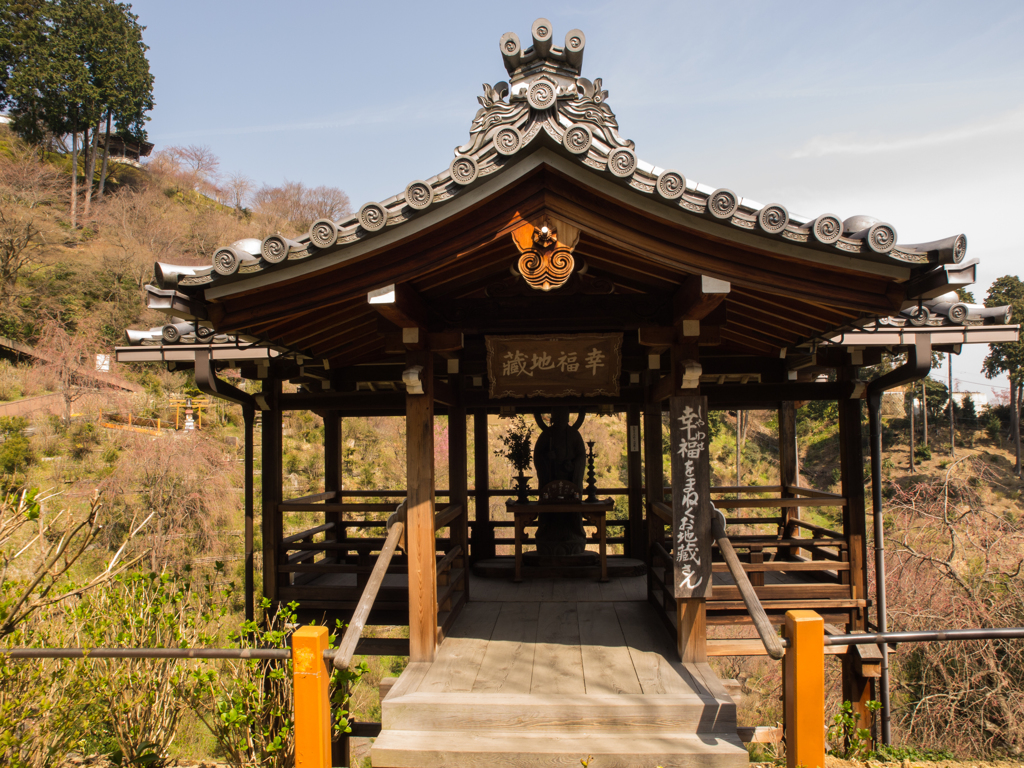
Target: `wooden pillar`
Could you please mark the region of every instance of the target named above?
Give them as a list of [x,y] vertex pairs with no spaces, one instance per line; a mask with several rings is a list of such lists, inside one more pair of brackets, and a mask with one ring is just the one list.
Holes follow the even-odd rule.
[[421,365],[420,376],[423,394],[406,394],[407,476],[407,530],[409,606],[410,662],[433,661],[437,642],[437,576],[436,571],[434,453],[433,360],[430,351],[407,353],[407,366]]
[[261,480],[262,490],[263,590],[264,596],[274,602],[279,600],[279,578],[278,569],[282,553],[282,518],[278,507],[282,500],[282,456],[283,452],[282,435],[282,414],[279,401],[282,383],[274,378],[263,381],[263,394],[269,409],[262,412],[262,467]]
[[[843,508],[843,532],[849,549],[850,569],[850,579],[853,599],[867,599],[867,562],[866,519],[863,467],[861,400],[847,399],[839,402],[840,461],[842,492],[847,504]],[[851,630],[862,631],[867,628],[866,610],[860,610],[850,625]]]
[[[685,574],[681,570],[680,541],[673,541],[674,587],[677,600],[677,642],[680,658],[685,662],[702,662],[707,660],[706,598],[711,592],[712,571],[711,566],[710,473],[707,431],[708,408],[706,398],[699,397],[699,381],[687,377],[687,366],[699,361],[699,345],[684,321],[676,323],[676,340],[671,349],[672,395],[670,399],[670,427],[673,527],[670,537],[679,539],[682,521],[688,514],[692,521],[693,547],[696,551]],[[701,433],[699,455],[684,455],[683,444],[695,445],[692,438]],[[700,417],[700,427],[686,426],[695,423],[687,420],[694,410]],[[698,499],[687,512],[686,501],[695,492]]]
[[646,541],[643,522],[644,510],[643,487],[643,476],[640,431],[641,412],[639,404],[630,404],[627,408],[627,447],[628,523],[626,531],[627,545],[624,550],[627,556],[638,559],[646,559]]
[[675,396],[670,399],[670,444],[671,448],[673,524],[670,536],[673,540],[673,584],[677,602],[677,639],[681,661],[695,663],[707,661],[706,638],[706,597],[711,592],[712,569],[711,565],[712,551],[710,483],[706,397]]
[[[847,543],[850,566],[849,579],[852,599],[868,599],[867,574],[867,528],[864,487],[862,436],[862,408],[860,400],[847,399],[838,402],[839,416],[840,460],[842,493],[848,504],[843,507],[843,532]],[[867,705],[871,695],[872,681],[863,676],[858,665],[853,663],[843,663],[843,688],[845,698],[853,703],[855,713],[859,714],[861,727],[869,727],[873,716]],[[867,631],[868,627],[867,609],[851,610],[847,632]],[[843,371],[848,379],[854,375],[854,371]]]
[[[779,405],[778,414],[779,481],[783,489],[781,493],[781,498],[794,498],[795,494],[785,488],[797,485],[796,425],[795,412],[795,404],[791,401],[784,401]],[[800,507],[786,507],[781,510],[782,525],[780,526],[779,535],[790,536],[794,534],[792,521],[800,519]]]
[[244,532],[245,564],[245,617],[247,622],[253,622],[255,617],[254,606],[255,602],[254,595],[255,588],[254,581],[254,433],[255,409],[250,406],[243,406],[244,438],[244,504],[245,528]]
[[662,540],[664,536],[664,526],[659,517],[652,512],[651,505],[654,501],[664,501],[664,481],[661,402],[653,398],[653,389],[658,381],[658,371],[648,371],[644,373],[645,395],[643,418],[644,472],[645,477],[646,497],[647,533],[643,548],[643,558],[647,565],[648,573],[648,600],[660,604],[654,597],[654,584],[652,570],[651,548],[654,542]]
[[[449,377],[449,383],[457,401],[449,410],[449,485],[451,493],[450,502],[461,506],[462,513],[451,528],[451,537],[462,549],[463,555],[454,562],[454,567],[468,568],[469,543],[468,528],[469,506],[468,497],[467,415],[463,397],[462,377],[458,372]],[[468,600],[469,579],[467,575],[462,582]]]
[[788,768],[825,768],[824,660],[824,620],[813,611],[791,610],[786,613],[785,633],[790,643],[783,660],[785,729]]
[[[326,411],[323,416],[324,426],[324,469],[325,473],[324,486],[325,492],[337,492],[342,489],[343,427],[341,415],[339,411]],[[342,512],[328,511],[325,515],[324,524],[333,523],[335,527],[325,533],[325,541],[336,541],[345,538],[346,532],[341,526],[344,521]],[[338,561],[343,559],[343,552],[328,552],[328,559]],[[336,497],[331,501],[340,502],[342,498]]]
[[490,524],[489,469],[489,460],[487,414],[486,409],[480,409],[473,414],[474,432],[474,482],[476,497],[472,547],[475,561],[479,561],[493,558],[496,552],[494,531]]

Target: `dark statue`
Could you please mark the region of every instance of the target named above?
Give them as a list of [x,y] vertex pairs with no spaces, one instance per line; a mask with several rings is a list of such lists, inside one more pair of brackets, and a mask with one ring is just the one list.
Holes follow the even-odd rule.
[[[569,424],[569,408],[559,408],[551,411],[551,425],[546,424],[541,416],[535,414],[535,419],[541,431],[534,450],[534,461],[540,490],[553,481],[559,480],[572,482],[578,492],[583,486],[587,455],[586,447],[579,430],[585,419],[585,413],[580,413],[573,424]],[[580,555],[585,551],[586,535],[583,527],[581,513],[569,513],[543,515],[536,534],[537,554],[544,559]]]

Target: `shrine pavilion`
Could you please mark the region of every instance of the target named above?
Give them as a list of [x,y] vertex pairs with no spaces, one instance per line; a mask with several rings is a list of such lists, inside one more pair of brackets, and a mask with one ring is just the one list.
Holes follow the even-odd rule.
[[[925,243],[902,244],[893,225],[867,216],[797,215],[779,203],[763,204],[644,161],[621,131],[601,80],[582,77],[585,34],[572,29],[558,46],[550,23],[540,18],[525,43],[511,32],[499,39],[507,80],[484,86],[468,137],[445,168],[340,221],[318,220],[306,234],[227,244],[206,268],[157,264],[147,303],[168,316],[173,335],[137,333],[117,358],[193,369],[199,389],[242,406],[246,425],[248,599],[258,591],[275,603],[296,601],[303,617],[409,627],[409,641],[362,638],[357,653],[407,653],[411,663],[382,699],[382,723],[355,732],[379,734],[372,750],[373,766],[564,765],[593,754],[598,766],[743,766],[748,762],[730,695],[707,662],[710,655],[781,654],[775,631],[789,609],[813,609],[836,634],[884,628],[884,596],[869,593],[863,421],[868,402],[873,468],[880,466],[877,402],[883,391],[926,375],[933,351],[958,351],[961,344],[1017,338],[1008,316],[927,313],[927,303],[975,280],[962,233]],[[708,450],[709,410],[777,410],[779,478],[769,487],[711,486]],[[405,418],[406,488],[349,489],[342,482],[344,419],[369,415]],[[538,415],[553,447],[536,452],[572,464],[572,472],[549,468],[526,494],[488,487],[488,415]],[[795,412],[806,401],[836,402],[841,450],[839,492],[803,487],[798,480]],[[624,412],[628,436],[628,487],[586,489],[578,442],[566,421]],[[324,492],[286,499],[282,465],[282,416],[288,410],[313,410],[324,421]],[[839,648],[845,696],[865,715],[884,665],[883,653],[865,645]],[[567,562],[581,551],[521,552],[545,538],[530,531],[549,513],[562,515],[608,556]],[[449,488],[435,484],[434,419],[449,417]],[[906,364],[868,385],[859,374],[887,351],[906,354]],[[258,414],[262,453],[261,504],[253,496],[253,432]],[[753,624],[760,635],[708,640],[708,627]],[[840,523],[831,530],[802,519],[801,509],[831,507]],[[254,527],[262,532],[262,585],[253,585]],[[254,386],[234,387],[217,374],[234,368]],[[404,528],[400,539],[382,533],[386,515]],[[508,514],[492,515],[491,498],[509,499]],[[612,518],[606,497],[617,497],[622,519]],[[299,514],[306,521],[298,531],[284,526]]]

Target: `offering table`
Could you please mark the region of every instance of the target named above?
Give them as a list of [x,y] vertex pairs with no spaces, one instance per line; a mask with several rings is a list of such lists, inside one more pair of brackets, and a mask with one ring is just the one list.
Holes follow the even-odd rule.
[[522,545],[526,527],[537,523],[541,515],[557,513],[576,513],[582,515],[587,524],[596,526],[599,546],[600,582],[608,582],[607,570],[606,513],[614,508],[614,499],[608,498],[593,502],[530,502],[523,504],[512,502],[507,502],[507,509],[514,515],[515,535],[515,571],[514,582],[522,582],[522,562],[523,558]]

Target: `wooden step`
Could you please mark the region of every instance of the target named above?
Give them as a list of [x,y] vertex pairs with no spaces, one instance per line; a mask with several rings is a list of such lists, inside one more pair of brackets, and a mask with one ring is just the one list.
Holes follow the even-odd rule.
[[736,733],[736,708],[732,701],[699,694],[627,695],[567,695],[451,693],[439,696],[435,693],[414,692],[382,701],[382,728],[388,730],[435,732],[465,731],[497,733],[519,733],[525,730],[535,733],[568,734],[599,732],[623,734],[637,731],[674,734]]
[[749,760],[747,752],[735,734],[673,736],[640,732],[625,734],[609,734],[602,728],[586,732],[558,735],[548,733],[522,732],[512,734],[471,731],[423,731],[383,730],[372,746],[371,759],[375,768],[481,768],[495,766],[541,768],[566,768],[591,755],[596,768],[746,768]]

